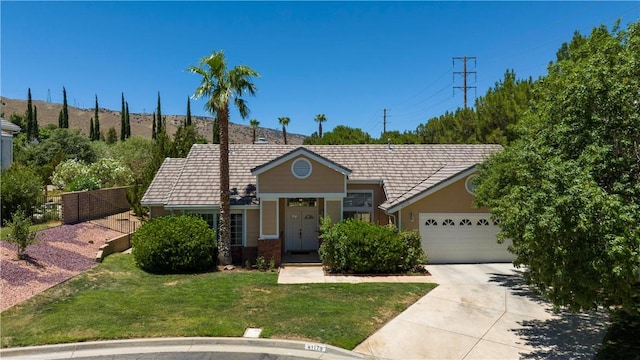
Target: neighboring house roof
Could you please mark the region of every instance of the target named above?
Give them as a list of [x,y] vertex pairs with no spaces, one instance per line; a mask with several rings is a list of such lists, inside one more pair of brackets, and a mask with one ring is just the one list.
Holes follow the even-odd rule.
[[141,204],[146,206],[153,205],[164,205],[186,161],[184,158],[166,158],[156,174],[145,194],[141,200]]
[[[280,163],[289,159],[291,154],[307,156],[320,161],[347,175],[350,182],[381,180],[388,200],[383,204],[387,210],[396,207],[434,187],[483,161],[491,154],[501,149],[501,145],[390,145],[315,145],[311,146],[234,144],[230,146],[230,185],[232,192],[232,204],[256,204],[255,193],[256,176],[271,164]],[[163,187],[153,186],[158,177],[170,177],[160,171],[147,191],[143,199],[143,205],[148,205],[147,199],[163,199],[167,208],[219,207],[219,145],[211,144],[196,144],[192,148],[176,178],[170,191]]]
[[13,134],[18,133],[21,131],[21,127],[9,121],[2,118],[0,118],[1,125],[1,129],[3,133],[9,133],[13,135]]

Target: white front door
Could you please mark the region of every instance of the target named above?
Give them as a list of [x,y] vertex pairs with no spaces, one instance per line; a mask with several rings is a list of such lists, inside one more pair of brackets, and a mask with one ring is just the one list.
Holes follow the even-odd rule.
[[318,250],[318,215],[317,207],[286,207],[286,223],[285,246],[285,251]]

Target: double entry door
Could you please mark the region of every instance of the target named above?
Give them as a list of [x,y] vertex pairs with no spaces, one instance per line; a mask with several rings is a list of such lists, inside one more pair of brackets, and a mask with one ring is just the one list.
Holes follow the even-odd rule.
[[318,250],[318,212],[317,207],[286,207],[285,242],[285,251],[293,251]]

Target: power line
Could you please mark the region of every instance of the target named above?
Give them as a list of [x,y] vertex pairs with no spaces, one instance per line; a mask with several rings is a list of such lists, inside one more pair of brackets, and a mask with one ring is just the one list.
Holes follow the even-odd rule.
[[476,86],[467,86],[467,76],[470,74],[476,74],[476,71],[467,71],[467,60],[473,60],[475,65],[476,57],[470,57],[464,56],[462,57],[453,57],[453,61],[454,65],[456,60],[462,60],[463,66],[463,71],[457,71],[453,72],[455,78],[455,74],[461,74],[463,77],[463,86],[454,86],[454,89],[458,88],[463,90],[464,98],[464,108],[467,109],[467,90],[472,88],[476,90]]

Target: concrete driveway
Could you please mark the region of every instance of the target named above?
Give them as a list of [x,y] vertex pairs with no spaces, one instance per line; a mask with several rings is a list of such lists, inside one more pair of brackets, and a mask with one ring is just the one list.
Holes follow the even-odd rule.
[[516,269],[510,264],[471,264],[467,265],[429,265],[428,269],[435,283],[440,285],[387,324],[353,350],[376,358],[393,359],[562,359],[593,358],[601,343],[608,325],[608,320],[604,312],[588,314],[553,313],[549,304],[531,293],[524,284],[520,270]]

